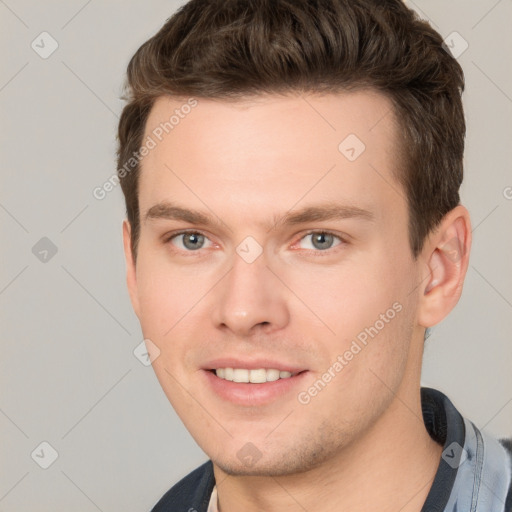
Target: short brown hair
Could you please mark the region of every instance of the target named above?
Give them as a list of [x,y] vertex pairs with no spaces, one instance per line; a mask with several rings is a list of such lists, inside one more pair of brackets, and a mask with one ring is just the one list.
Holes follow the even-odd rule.
[[126,103],[119,122],[118,174],[126,201],[127,216],[132,228],[131,246],[136,258],[140,226],[138,198],[139,160],[131,158],[140,148],[147,118],[156,98],[164,95],[229,100],[243,99],[252,95],[298,93],[332,93],[369,88],[381,92],[392,100],[401,133],[401,170],[395,174],[406,194],[409,212],[409,237],[412,254],[417,257],[429,232],[437,226],[445,214],[459,204],[459,188],[462,182],[465,123],[461,96],[464,89],[464,76],[460,65],[447,51],[439,34],[399,0],[190,0],[173,15],[156,34],[142,45],[130,60],[127,71]]

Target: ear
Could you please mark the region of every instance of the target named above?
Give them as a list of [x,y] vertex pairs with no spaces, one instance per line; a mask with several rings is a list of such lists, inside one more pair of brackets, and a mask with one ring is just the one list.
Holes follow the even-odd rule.
[[426,266],[425,270],[427,278],[422,281],[419,291],[418,323],[423,327],[430,327],[437,324],[447,316],[457,303],[461,295],[465,276],[468,268],[471,245],[471,227],[469,214],[465,206],[459,205],[446,214],[441,223],[427,239],[421,256]]
[[126,271],[127,287],[129,292],[130,298],[135,313],[139,318],[139,308],[138,293],[136,275],[136,267],[133,256],[131,244],[131,226],[128,220],[126,218],[123,222],[123,241],[126,264]]

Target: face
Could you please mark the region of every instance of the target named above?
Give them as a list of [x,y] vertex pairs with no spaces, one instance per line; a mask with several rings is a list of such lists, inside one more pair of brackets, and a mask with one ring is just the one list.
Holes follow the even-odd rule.
[[[139,189],[141,227],[136,266],[128,259],[128,280],[132,301],[144,335],[156,349],[153,366],[162,388],[188,430],[215,465],[230,474],[279,475],[305,471],[342,452],[383,418],[397,392],[417,384],[418,353],[411,348],[421,335],[416,322],[418,299],[414,290],[421,278],[409,247],[407,203],[393,172],[397,166],[397,132],[390,102],[378,93],[359,92],[321,96],[260,97],[235,103],[199,99],[193,108],[184,108],[186,102],[160,97],[148,118],[144,140],[149,136],[157,143],[142,160]],[[167,135],[161,126],[176,112],[180,114]],[[130,234],[125,224],[125,243]]]

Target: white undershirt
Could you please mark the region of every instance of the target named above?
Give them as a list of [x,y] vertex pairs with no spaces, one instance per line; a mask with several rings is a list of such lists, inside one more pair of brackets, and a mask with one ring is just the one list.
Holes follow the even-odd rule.
[[212,491],[208,507],[207,512],[218,512],[218,502],[216,485],[215,485]]

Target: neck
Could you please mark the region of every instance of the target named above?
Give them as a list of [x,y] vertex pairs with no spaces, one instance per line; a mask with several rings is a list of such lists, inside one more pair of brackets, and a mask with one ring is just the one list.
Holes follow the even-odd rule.
[[240,509],[249,512],[264,510],[271,512],[284,510],[292,512],[318,509],[318,503],[322,504],[322,510],[326,512],[342,510],[346,512],[367,511],[392,512],[420,512],[436,473],[443,448],[429,437],[422,418],[419,382],[412,392],[398,392],[390,406],[374,425],[348,446],[344,447],[321,466],[299,474],[276,477],[265,477],[229,476],[214,464],[214,473],[217,484],[219,512],[235,512]]

